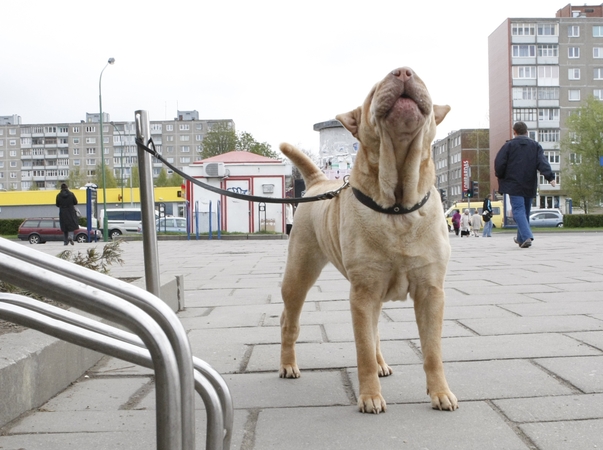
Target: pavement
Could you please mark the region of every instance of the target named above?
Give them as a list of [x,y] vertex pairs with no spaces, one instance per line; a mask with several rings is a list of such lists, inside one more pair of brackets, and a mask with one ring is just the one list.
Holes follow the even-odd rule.
[[[230,387],[236,408],[232,449],[248,450],[287,449],[505,449],[573,450],[603,448],[603,233],[536,233],[533,247],[522,250],[512,242],[513,233],[495,233],[492,238],[459,238],[451,235],[452,254],[446,281],[447,304],[443,332],[443,357],[449,385],[460,401],[456,412],[432,411],[426,391],[417,331],[410,301],[385,303],[380,322],[382,351],[395,374],[380,380],[388,411],[378,415],[361,414],[356,409],[357,371],[348,300],[349,283],[331,266],[327,267],[309,294],[302,316],[302,330],[297,348],[302,377],[293,381],[278,378],[281,300],[279,288],[287,252],[287,240],[159,241],[159,258],[162,274],[184,275],[185,310],[178,314],[189,334],[194,354],[218,369]],[[62,393],[0,429],[0,449],[150,449],[155,447],[155,404],[152,371],[109,357],[105,357]],[[115,277],[140,277],[144,275],[142,242],[130,242],[122,246],[125,265],[111,269]],[[201,401],[196,399],[197,449],[205,446],[205,415]],[[56,255],[62,246],[48,243],[40,249]]]

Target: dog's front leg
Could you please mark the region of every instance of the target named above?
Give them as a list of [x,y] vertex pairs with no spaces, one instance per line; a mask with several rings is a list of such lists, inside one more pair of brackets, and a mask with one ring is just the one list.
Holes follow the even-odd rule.
[[427,381],[427,392],[431,399],[432,407],[436,409],[453,411],[458,408],[458,400],[450,390],[445,377],[441,352],[441,339],[445,302],[443,289],[432,286],[428,289],[421,289],[421,292],[414,301],[415,314],[420,337],[421,345],[424,361],[424,369]]
[[357,357],[359,388],[358,407],[359,411],[378,414],[386,411],[386,403],[381,394],[381,387],[378,375],[386,376],[391,374],[391,370],[384,361],[379,349],[378,322],[381,306],[381,300],[370,294],[369,289],[352,288],[350,299]]

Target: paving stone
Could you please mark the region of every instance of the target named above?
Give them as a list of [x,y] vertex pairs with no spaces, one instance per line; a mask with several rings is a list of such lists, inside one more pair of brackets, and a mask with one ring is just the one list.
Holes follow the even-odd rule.
[[597,330],[603,330],[603,321],[598,320],[587,316],[577,315],[570,315],[561,320],[557,317],[552,316],[536,317],[521,317],[515,316],[508,318],[482,318],[470,319],[460,318],[458,322],[482,336],[491,335],[544,333],[565,333],[574,331]]
[[594,393],[603,392],[603,356],[592,356],[590,357],[562,358],[555,358],[538,360],[538,363],[558,376],[562,379],[567,381],[581,390],[586,393]]
[[511,420],[518,423],[563,421],[593,419],[603,419],[603,394],[589,394],[585,395],[543,396],[528,398],[494,400],[493,403]]
[[521,430],[537,445],[539,450],[578,450],[597,449],[603,447],[603,419],[596,420],[576,420],[560,422],[538,423],[520,425]]

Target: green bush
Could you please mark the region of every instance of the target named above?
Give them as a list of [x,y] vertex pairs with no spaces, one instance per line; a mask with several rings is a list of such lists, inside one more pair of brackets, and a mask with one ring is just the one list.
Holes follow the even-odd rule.
[[19,226],[23,221],[25,219],[0,219],[0,235],[17,235]]
[[597,214],[575,214],[570,215],[564,215],[564,227],[573,228],[592,228],[603,227],[603,215]]

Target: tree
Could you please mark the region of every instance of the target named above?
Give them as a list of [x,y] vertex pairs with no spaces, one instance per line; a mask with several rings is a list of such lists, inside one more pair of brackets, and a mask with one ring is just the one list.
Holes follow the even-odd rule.
[[175,172],[173,172],[170,176],[168,180],[168,186],[180,186],[182,185],[184,181],[183,177],[179,175]]
[[154,181],[154,185],[158,187],[165,187],[169,186],[168,179],[167,171],[163,167],[155,180]]
[[84,186],[86,183],[86,178],[79,167],[74,168],[69,170],[69,173],[67,181],[68,186],[72,188],[78,188]]
[[572,198],[576,206],[581,206],[587,214],[589,208],[599,203],[603,194],[603,169],[600,164],[600,158],[603,154],[603,133],[600,125],[603,121],[603,102],[591,96],[573,113],[567,119],[566,124],[568,132],[561,142],[561,151],[563,159],[563,170],[561,174],[561,185],[565,191],[567,196]]
[[241,151],[246,151],[271,158],[278,158],[278,154],[272,150],[270,144],[257,142],[250,133],[246,132],[237,133],[226,123],[218,123],[206,134],[203,140],[203,149],[201,153],[203,159],[236,150]]
[[[117,182],[112,171],[105,165],[105,188],[114,188],[118,187]],[[95,176],[93,181],[99,188],[103,188],[102,171],[102,167],[99,163],[96,167]]]
[[137,165],[136,166],[132,166],[131,171],[132,183],[132,187],[140,188],[140,184],[139,169]]
[[226,123],[221,123],[221,122],[214,125],[210,131],[208,131],[203,140],[202,158],[205,159],[214,156],[232,151],[236,148],[237,142],[237,137],[235,131]]

